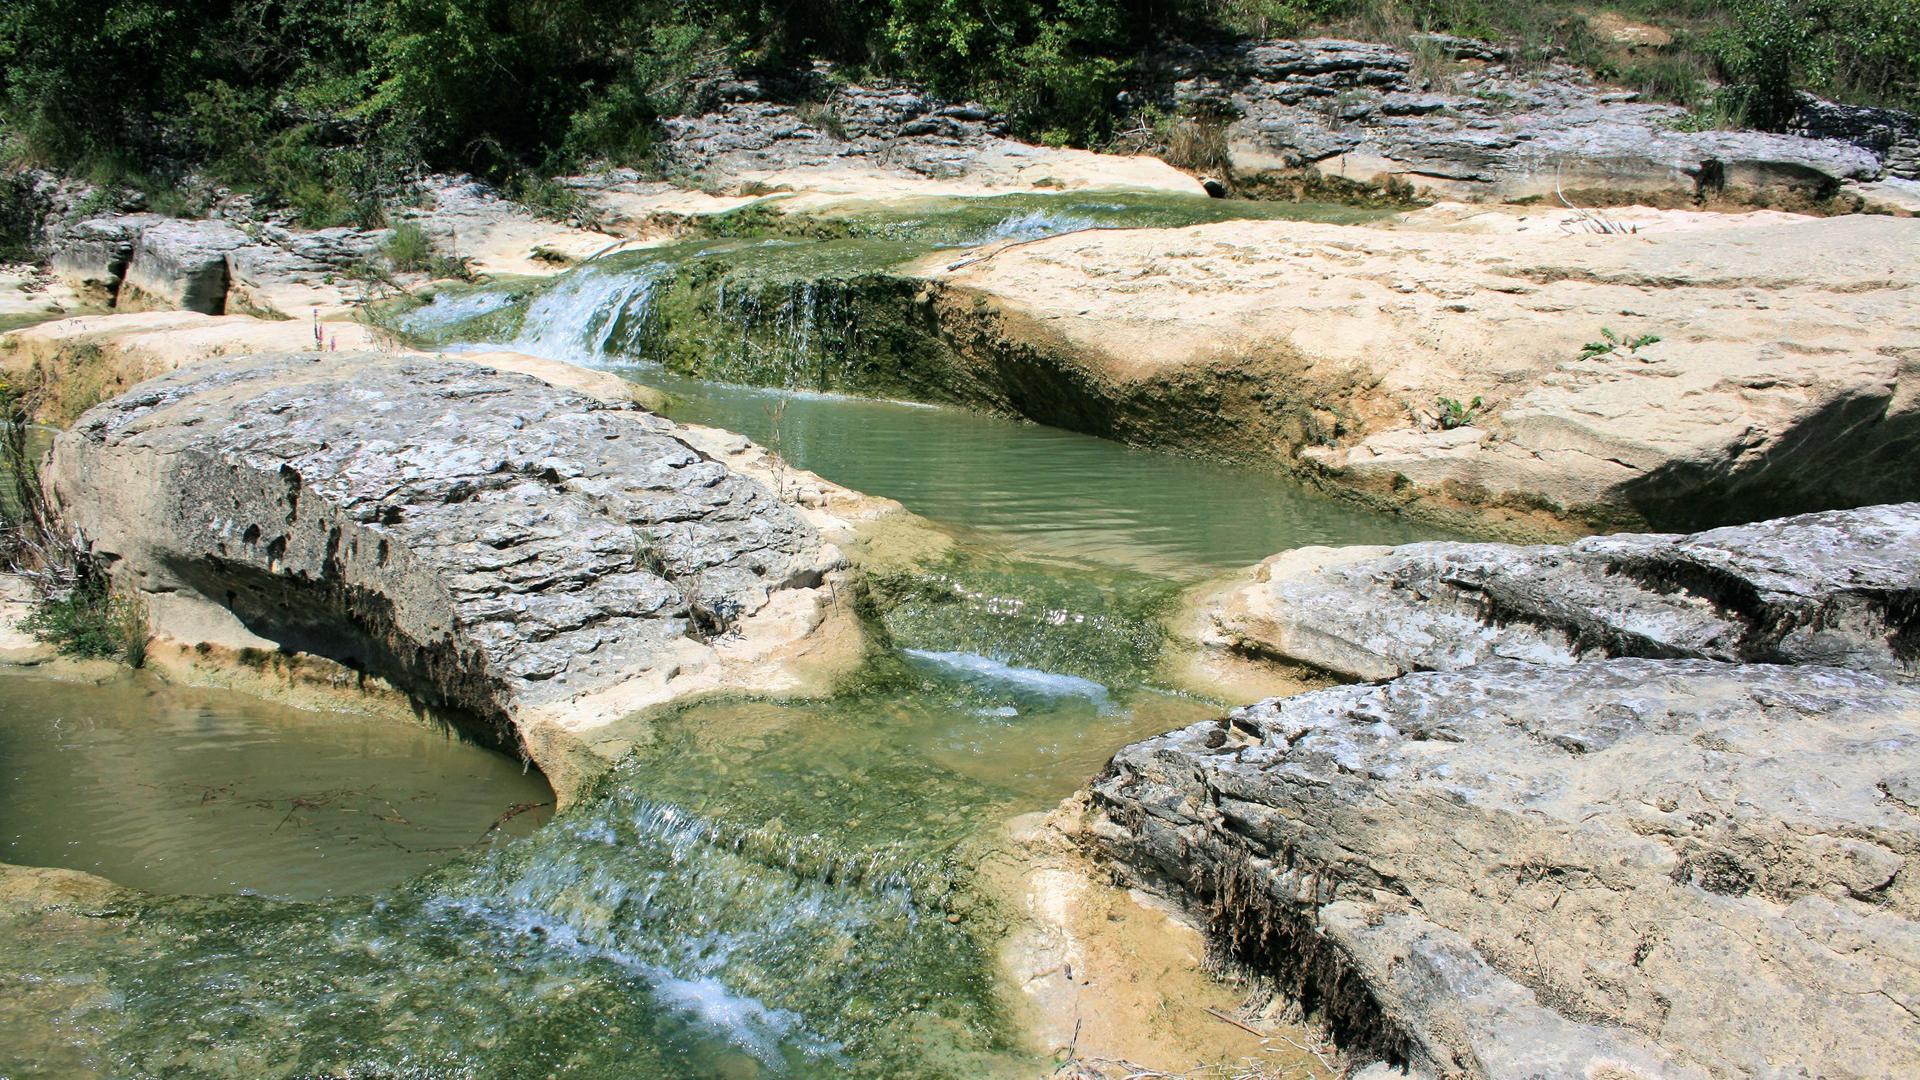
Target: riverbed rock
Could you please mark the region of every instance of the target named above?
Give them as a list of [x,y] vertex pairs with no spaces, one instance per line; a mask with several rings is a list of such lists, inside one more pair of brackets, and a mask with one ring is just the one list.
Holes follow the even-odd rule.
[[1408,49],[1385,44],[1331,39],[1258,41],[1171,50],[1160,57],[1157,93],[1179,112],[1223,118],[1236,173],[1305,169],[1366,183],[1387,176],[1454,198],[1517,199],[1571,192],[1615,202],[1624,193],[1687,195],[1737,189],[1762,195],[1795,189],[1815,196],[1833,193],[1841,182],[1874,180],[1888,173],[1884,125],[1823,115],[1802,126],[1803,134],[1688,130],[1688,113],[1677,106],[1640,102],[1637,95],[1596,86],[1583,72],[1561,63],[1526,71],[1485,43],[1428,35],[1425,48],[1442,56],[1440,70],[1423,69]]
[[364,353],[281,354],[202,362],[150,381],[88,413],[58,439],[45,476],[63,519],[147,601],[157,630],[183,641],[311,653],[384,676],[427,706],[446,710],[534,756],[565,793],[562,758],[615,719],[690,692],[802,687],[808,663],[825,668],[858,652],[858,628],[832,583],[845,572],[841,553],[807,514],[750,477],[697,450],[675,424],[634,407],[462,360]]
[[118,294],[138,237],[142,231],[166,220],[158,215],[136,213],[85,218],[59,230],[49,256],[49,269],[82,296],[99,305],[111,306]]
[[1858,216],[1827,219],[1661,212],[1613,230],[1608,219],[1565,211],[1511,211],[1543,223],[1540,231],[1482,236],[1414,215],[1378,228],[1296,222],[1236,222],[1174,230],[1092,230],[959,258],[935,255],[914,269],[941,286],[946,335],[972,364],[1005,387],[1006,407],[1045,422],[1137,441],[1272,458],[1393,505],[1459,510],[1483,522],[1558,528],[1696,529],[1795,512],[1920,499],[1920,220]]
[[1902,676],[1920,664],[1920,502],[1798,516],[1682,536],[1625,534],[1588,538],[1562,547],[1424,542],[1395,548],[1301,549],[1273,557],[1222,598],[1210,613],[1213,640],[1232,649],[1294,661],[1352,679],[1386,679],[1421,670],[1456,670],[1497,658],[1561,665],[1608,657],[1691,658],[1770,664],[1821,663]]
[[1362,1060],[1376,1056],[1443,1077],[1725,1076],[1887,1078],[1920,1073],[1920,689],[1873,673],[1815,665],[1728,664],[1701,660],[1615,659],[1557,666],[1503,661],[1272,700],[1123,749],[1093,786],[1098,844],[1124,868],[1188,900],[1238,958],[1275,975]]
[[672,170],[705,183],[754,190],[780,189],[836,197],[875,197],[1002,192],[1016,190],[1121,189],[1205,193],[1197,180],[1155,158],[1036,146],[1008,138],[1005,119],[979,103],[943,100],[912,84],[891,79],[854,83],[835,78],[825,68],[781,76],[731,76],[713,81],[704,95],[703,110],[664,120],[663,158]]
[[249,244],[248,235],[226,222],[165,219],[139,230],[115,304],[128,310],[177,309],[216,315],[225,313],[229,278],[227,255]]

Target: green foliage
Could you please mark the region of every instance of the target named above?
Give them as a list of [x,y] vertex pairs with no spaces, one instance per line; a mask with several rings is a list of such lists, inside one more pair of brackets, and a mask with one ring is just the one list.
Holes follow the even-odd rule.
[[39,227],[40,206],[29,178],[22,172],[0,172],[0,261],[26,261],[32,257],[32,244]]
[[1716,50],[1731,102],[1751,124],[1774,131],[1784,127],[1797,109],[1796,87],[1824,76],[1823,65],[1831,60],[1831,53],[1822,49],[1813,5],[1803,0],[1743,0],[1734,6],[1734,25],[1717,37]]
[[428,270],[432,264],[434,256],[431,240],[425,231],[416,221],[405,221],[394,227],[384,247],[384,254],[393,270],[397,272],[414,272]]
[[[1708,0],[1620,0],[1622,12],[1684,28],[1673,50],[1628,55],[1597,37],[1584,20],[1594,9],[1575,0],[13,0],[0,8],[0,112],[17,155],[103,180],[136,181],[154,195],[171,188],[182,168],[203,167],[215,179],[295,208],[305,225],[378,224],[406,174],[421,165],[472,171],[502,182],[549,175],[591,160],[651,169],[655,162],[659,118],[710,105],[714,77],[725,70],[793,70],[814,59],[856,76],[891,75],[923,81],[937,94],[977,99],[1008,114],[1015,133],[1052,144],[1092,145],[1110,136],[1138,56],[1158,43],[1226,35],[1293,35],[1324,31],[1402,41],[1410,31],[1484,36],[1519,44],[1522,62],[1562,55],[1649,94],[1702,109],[1710,70],[1730,84],[1722,111],[1774,126],[1790,119],[1794,89],[1898,105],[1920,101],[1920,21],[1910,0],[1738,0],[1731,11]],[[1198,160],[1212,155],[1212,135],[1203,129],[1175,156]],[[535,199],[565,203],[534,180],[518,180]],[[809,119],[831,133],[839,122],[824,106]]]
[[1587,343],[1582,347],[1581,358],[1588,359],[1623,349],[1629,354],[1636,354],[1642,348],[1657,343],[1662,340],[1658,335],[1648,333],[1630,337],[1618,334],[1603,326],[1600,331],[1602,340]]
[[1436,402],[1440,409],[1437,419],[1440,427],[1444,430],[1451,430],[1471,424],[1477,417],[1483,407],[1483,398],[1475,395],[1469,403],[1448,397],[1438,397]]
[[62,654],[79,658],[116,659],[136,668],[144,665],[150,635],[147,612],[143,604],[133,598],[113,595],[101,578],[88,576],[62,595],[43,599],[21,623],[22,628],[44,642],[55,646]]

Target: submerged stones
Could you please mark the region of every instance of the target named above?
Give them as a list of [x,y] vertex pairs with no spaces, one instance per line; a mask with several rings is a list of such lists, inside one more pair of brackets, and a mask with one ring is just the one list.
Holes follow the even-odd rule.
[[1181,892],[1238,958],[1276,975],[1363,1060],[1384,1059],[1432,1076],[1898,1076],[1920,1071],[1920,892],[1913,881],[1920,834],[1920,687],[1914,683],[1913,635],[1920,588],[1920,504],[1811,515],[1687,536],[1600,537],[1563,548],[1433,544],[1277,561],[1218,617],[1250,647],[1379,681],[1266,701],[1123,749],[1093,786],[1098,844],[1139,878]]
[[505,739],[529,741],[534,728],[579,729],[727,677],[742,687],[781,683],[777,670],[830,618],[846,620],[828,586],[845,562],[812,521],[764,485],[697,450],[677,425],[635,407],[461,360],[362,353],[268,355],[198,364],[150,381],[86,414],[58,440],[46,476],[63,517],[123,585],[142,590],[159,631],[189,642],[310,652],[393,680],[425,703],[476,717]]

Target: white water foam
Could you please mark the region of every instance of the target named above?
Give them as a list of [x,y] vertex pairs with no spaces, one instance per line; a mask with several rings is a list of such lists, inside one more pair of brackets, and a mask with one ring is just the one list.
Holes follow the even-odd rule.
[[906,649],[902,652],[909,657],[935,665],[969,681],[1002,685],[1051,698],[1074,697],[1086,698],[1103,709],[1110,707],[1111,701],[1107,687],[1089,679],[1016,666],[988,657],[970,653]]
[[592,266],[582,267],[535,296],[528,306],[519,334],[509,346],[518,352],[591,367],[628,356],[646,322],[654,290],[664,276],[664,266],[655,263],[644,267],[615,271]]

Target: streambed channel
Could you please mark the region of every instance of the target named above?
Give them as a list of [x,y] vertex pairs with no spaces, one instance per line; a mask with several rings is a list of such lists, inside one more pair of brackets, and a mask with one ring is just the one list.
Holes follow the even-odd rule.
[[[92,915],[30,910],[0,915],[0,1076],[469,1077],[1034,1077],[1048,1070],[1013,1019],[993,961],[1009,923],[973,880],[980,840],[1017,815],[1048,809],[1085,782],[1120,745],[1212,715],[1222,703],[1163,686],[1164,618],[1183,587],[1300,544],[1394,543],[1436,536],[1432,528],[1330,502],[1265,473],[1164,455],[988,415],[817,392],[818,385],[736,386],[669,373],[639,346],[605,349],[608,308],[539,303],[580,283],[563,278],[536,295],[464,303],[480,309],[436,330],[441,343],[490,341],[616,370],[671,393],[673,418],[724,427],[776,446],[795,465],[870,494],[892,497],[961,538],[931,566],[872,583],[885,647],[831,699],[707,700],[658,717],[630,753],[551,822],[409,871],[400,882],[330,876],[339,856],[261,849],[259,874],[224,882],[139,874],[140,845],[116,853],[86,837],[167,830],[204,851],[189,805],[161,815],[140,783],[243,784],[240,774],[326,757],[327,727],[306,719],[269,732],[246,720],[249,764],[206,759],[205,704],[136,683],[101,690],[18,673],[0,681],[0,746],[22,797],[0,796],[0,839],[15,838],[4,860],[76,866],[151,892],[103,900]],[[517,764],[465,747],[447,782],[482,789],[480,831],[504,803],[529,802]],[[121,733],[94,746],[32,735],[47,710]],[[80,814],[46,808],[62,790],[95,782],[112,797]],[[137,761],[173,752],[197,764],[186,774]],[[612,313],[632,318],[637,284]],[[63,862],[53,856],[85,842],[91,851]],[[363,786],[389,783],[371,764]]]

